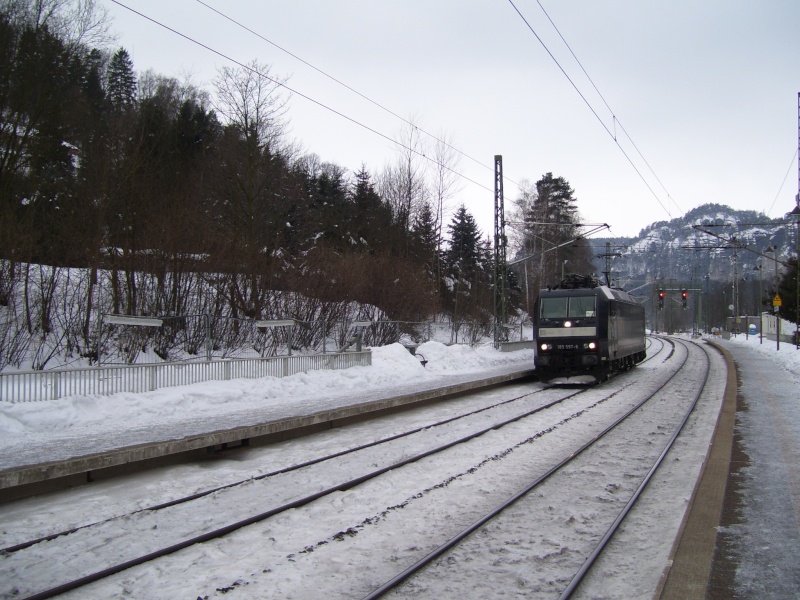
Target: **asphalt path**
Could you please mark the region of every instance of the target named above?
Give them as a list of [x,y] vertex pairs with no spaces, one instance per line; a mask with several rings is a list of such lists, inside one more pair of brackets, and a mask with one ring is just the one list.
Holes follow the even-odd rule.
[[798,378],[764,354],[745,345],[722,342],[722,346],[730,352],[736,364],[739,384],[730,468],[717,536],[715,554],[706,596],[709,600],[734,599],[784,599],[800,598],[800,390],[796,382]]

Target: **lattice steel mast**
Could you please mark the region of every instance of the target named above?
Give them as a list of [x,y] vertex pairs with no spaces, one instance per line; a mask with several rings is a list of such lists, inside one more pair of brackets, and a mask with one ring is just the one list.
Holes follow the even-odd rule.
[[494,160],[495,189],[494,210],[494,319],[494,343],[496,347],[508,337],[505,328],[507,320],[507,308],[506,304],[507,292],[507,267],[506,258],[507,240],[505,232],[502,160],[502,155],[495,155]]

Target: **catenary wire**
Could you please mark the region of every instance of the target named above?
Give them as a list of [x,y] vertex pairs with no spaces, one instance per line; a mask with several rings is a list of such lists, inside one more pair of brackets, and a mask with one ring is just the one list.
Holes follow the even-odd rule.
[[780,186],[772,203],[766,213],[768,216],[772,211],[774,206],[783,189],[789,174],[794,164],[795,160],[798,156],[798,150],[795,150],[792,158],[787,169],[787,171]]
[[[258,71],[251,66],[245,64],[177,30],[151,17],[124,4],[118,0],[110,0],[115,4],[151,22],[156,25],[197,45],[231,62],[264,78],[294,94],[380,137],[431,162],[437,162],[424,153],[405,144],[331,107],[316,99],[290,87],[284,83]],[[489,192],[494,193],[493,189],[441,163],[436,164],[455,175]]]
[[[493,167],[484,163],[444,140],[420,127],[407,119],[344,82],[269,39],[228,15],[201,0],[195,1],[218,15],[262,40],[295,59],[327,78],[413,128],[478,165],[493,172]],[[519,183],[504,175],[503,179],[520,188]]]
[[536,1],[538,5],[580,68],[612,116],[615,124],[618,125],[624,134],[662,188],[670,200],[675,204],[679,211],[684,212],[681,208],[670,195],[668,190],[645,157],[615,114],[591,77],[586,70],[577,56],[539,0]]
[[671,213],[658,196],[625,150],[621,145],[614,134],[608,127],[585,96],[581,91],[550,50],[515,4],[513,0],[508,0],[513,8],[550,57],[555,63],[567,79],[601,125],[606,131],[612,139],[654,198],[666,213],[671,217]]

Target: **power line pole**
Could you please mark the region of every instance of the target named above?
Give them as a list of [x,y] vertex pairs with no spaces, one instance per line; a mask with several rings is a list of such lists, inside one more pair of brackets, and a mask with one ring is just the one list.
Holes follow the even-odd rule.
[[622,254],[618,251],[622,249],[627,249],[627,246],[621,245],[614,246],[613,251],[612,250],[612,246],[610,242],[605,242],[605,253],[596,255],[599,258],[605,258],[605,269],[603,273],[606,279],[606,285],[610,286],[612,285],[611,276],[612,271],[611,266],[611,262],[612,258],[617,258],[622,257]]
[[494,190],[495,194],[494,203],[494,259],[495,264],[494,289],[494,344],[496,348],[506,336],[504,329],[507,319],[506,294],[507,286],[507,267],[506,258],[507,240],[505,232],[502,160],[502,155],[494,155],[494,169],[495,181]]

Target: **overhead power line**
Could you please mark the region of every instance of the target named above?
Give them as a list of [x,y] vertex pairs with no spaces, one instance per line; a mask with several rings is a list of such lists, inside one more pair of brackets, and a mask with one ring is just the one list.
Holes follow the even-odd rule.
[[798,156],[798,150],[795,150],[792,158],[787,169],[787,171],[772,203],[770,207],[766,213],[768,215],[770,214],[776,202],[782,191],[787,179],[790,172],[794,164],[795,160]]
[[[211,6],[202,0],[195,1],[216,14],[255,36],[310,68],[385,112],[443,145],[478,165],[493,172],[493,167],[475,158],[444,140],[420,127],[407,119],[339,79],[271,40],[225,13]],[[520,184],[504,176],[503,179],[519,187]]]
[[508,1],[525,24],[578,94],[601,125],[609,135],[652,195],[668,216],[672,217],[670,212],[658,196],[625,150],[618,141],[616,136],[609,128],[594,108],[547,46],[515,4],[513,0]]
[[337,110],[310,96],[292,88],[284,83],[269,76],[195,39],[167,25],[124,4],[118,0],[110,0],[115,4],[190,42],[195,44],[261,77],[290,92],[386,140],[429,161],[434,163],[457,176],[493,194],[492,189],[453,169],[441,163],[437,163],[434,159],[428,156],[423,152],[406,145],[342,112]]
[[556,25],[539,0],[536,1],[538,5],[572,56],[612,116],[615,125],[618,125],[647,167],[651,173],[659,183],[669,199],[674,203],[680,212],[684,212],[672,198],[665,186],[624,127],[582,64]]

